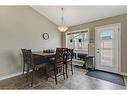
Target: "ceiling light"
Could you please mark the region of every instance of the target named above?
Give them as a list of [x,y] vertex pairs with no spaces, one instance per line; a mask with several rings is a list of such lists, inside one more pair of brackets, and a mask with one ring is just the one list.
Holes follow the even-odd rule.
[[65,26],[63,20],[64,22],[63,13],[63,8],[61,8],[62,13],[61,22],[61,26],[58,26],[58,30],[61,32],[66,32],[68,28],[69,27]]

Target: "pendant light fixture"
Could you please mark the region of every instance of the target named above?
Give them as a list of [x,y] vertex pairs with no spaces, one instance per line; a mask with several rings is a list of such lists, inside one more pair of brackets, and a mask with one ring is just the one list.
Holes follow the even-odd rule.
[[66,32],[68,28],[68,27],[64,25],[64,21],[63,14],[64,9],[62,7],[61,9],[62,13],[61,22],[61,26],[58,27],[58,30],[61,32]]

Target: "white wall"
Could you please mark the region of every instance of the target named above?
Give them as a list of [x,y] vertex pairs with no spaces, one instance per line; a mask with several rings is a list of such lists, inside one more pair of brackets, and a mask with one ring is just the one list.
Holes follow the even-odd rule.
[[[0,6],[0,77],[15,73],[23,71],[22,70],[22,63],[21,48],[29,48],[33,50],[34,52],[35,50],[39,51],[43,49],[52,48],[61,47],[61,34],[58,30],[57,32],[57,26],[51,22],[46,18],[38,13],[30,7],[28,6]],[[49,33],[50,38],[48,40],[44,40],[41,35],[44,33],[45,32]]]

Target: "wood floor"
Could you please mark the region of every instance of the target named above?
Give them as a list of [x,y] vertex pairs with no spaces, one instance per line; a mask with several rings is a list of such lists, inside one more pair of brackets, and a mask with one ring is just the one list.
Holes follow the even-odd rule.
[[35,82],[34,83],[33,87],[30,87],[29,82],[27,82],[25,81],[25,77],[21,75],[22,76],[19,76],[8,79],[0,81],[0,89],[127,89],[127,87],[119,85],[106,81],[99,79],[98,79],[85,75],[87,71],[83,69],[77,68],[74,67],[74,75],[71,75],[71,71],[69,74],[69,78],[64,80],[62,76],[58,78],[58,83],[56,86],[54,79],[50,78],[47,80],[45,76],[40,74],[36,74],[36,78],[37,77]]

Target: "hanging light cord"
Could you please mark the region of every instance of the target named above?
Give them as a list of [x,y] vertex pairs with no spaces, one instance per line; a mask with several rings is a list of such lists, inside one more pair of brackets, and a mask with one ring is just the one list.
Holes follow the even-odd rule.
[[64,21],[63,16],[63,8],[61,8],[62,14],[61,21],[62,19],[62,26],[63,24],[63,19]]
[[63,32],[67,31],[68,27],[64,25],[64,12],[63,14],[64,9],[62,7],[61,9],[61,24],[58,28],[59,31]]

